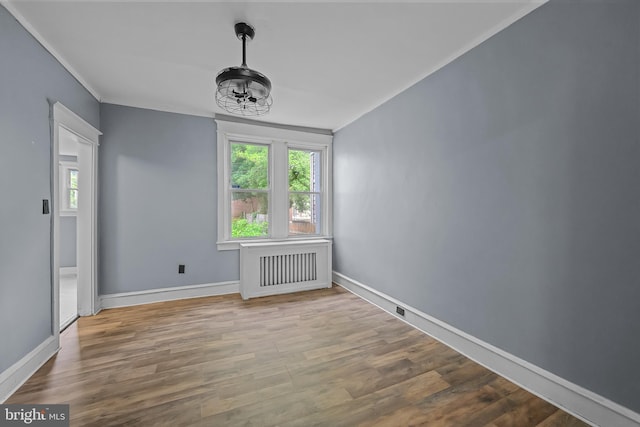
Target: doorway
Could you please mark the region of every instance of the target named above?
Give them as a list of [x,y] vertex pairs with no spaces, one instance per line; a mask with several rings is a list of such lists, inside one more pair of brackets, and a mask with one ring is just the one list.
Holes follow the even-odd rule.
[[77,135],[60,126],[58,130],[58,154],[59,198],[55,204],[60,215],[60,245],[59,249],[60,271],[60,327],[61,331],[72,323],[78,316],[78,258],[77,254],[78,242],[78,205],[80,194],[78,183],[80,175],[80,169],[78,165],[78,155],[80,140]]
[[52,133],[53,138],[52,163],[52,175],[54,208],[53,213],[52,265],[53,291],[52,307],[53,333],[59,341],[59,332],[80,316],[94,315],[98,310],[97,295],[97,173],[98,138],[101,133],[61,104],[55,102],[53,109]]

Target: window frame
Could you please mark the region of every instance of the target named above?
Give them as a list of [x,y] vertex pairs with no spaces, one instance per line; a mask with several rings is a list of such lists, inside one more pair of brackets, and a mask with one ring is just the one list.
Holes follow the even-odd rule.
[[[70,199],[69,190],[74,189],[69,186],[70,171],[75,170],[79,172],[78,162],[65,160],[59,162],[59,166],[60,180],[59,178],[61,200],[59,212],[61,216],[77,216],[78,208],[70,208]],[[78,193],[79,198],[79,188],[74,188]]]
[[[330,131],[315,131],[301,130],[226,120],[216,117],[217,131],[217,151],[218,227],[217,246],[219,250],[238,250],[243,243],[327,239],[332,239],[332,141],[333,137]],[[269,237],[246,238],[240,239],[231,237],[231,195],[232,191],[230,183],[231,161],[231,143],[261,144],[269,146],[269,184],[270,195],[268,212],[269,218]],[[289,202],[288,159],[289,148],[293,149],[321,151],[321,188],[320,234],[289,235]]]
[[[324,201],[322,196],[324,192],[323,183],[323,163],[325,154],[322,150],[307,148],[301,148],[295,145],[287,145],[287,171],[290,171],[291,164],[289,163],[291,151],[295,151],[311,153],[319,153],[320,157],[320,179],[318,185],[320,191],[292,191],[290,188],[290,184],[289,177],[287,177],[287,202],[290,210],[290,203],[292,195],[309,195],[311,200],[315,194],[320,198],[320,210],[319,215],[321,219],[320,222],[320,228],[322,231],[322,218],[324,214],[322,207]],[[287,231],[289,237],[302,237],[306,238],[321,235],[322,233],[308,233],[293,234],[289,226]]]
[[[268,239],[271,234],[272,224],[271,218],[272,214],[272,190],[273,186],[272,177],[272,146],[261,142],[249,142],[245,140],[238,140],[231,137],[228,142],[228,154],[225,160],[227,164],[227,180],[226,189],[228,193],[227,200],[229,212],[227,214],[232,210],[233,197],[233,193],[239,193],[243,192],[250,193],[266,193],[268,204],[267,214],[268,222],[268,236],[259,236],[244,238],[232,238],[232,231],[231,222],[229,224],[229,228],[228,232],[229,240],[235,241],[260,240]],[[267,178],[268,184],[266,189],[239,189],[233,188],[231,181],[231,172],[232,168],[231,161],[231,144],[255,145],[267,147],[267,170],[268,168]],[[231,221],[231,216],[228,221]]]

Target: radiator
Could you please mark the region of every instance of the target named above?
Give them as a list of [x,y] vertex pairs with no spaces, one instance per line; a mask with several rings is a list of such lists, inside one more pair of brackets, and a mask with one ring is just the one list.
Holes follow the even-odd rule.
[[301,241],[253,243],[240,244],[240,291],[243,299],[314,289],[331,287],[331,240],[305,240]]

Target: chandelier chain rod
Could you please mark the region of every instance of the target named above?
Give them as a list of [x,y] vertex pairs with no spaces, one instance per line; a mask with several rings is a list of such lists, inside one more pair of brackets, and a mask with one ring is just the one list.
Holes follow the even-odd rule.
[[243,67],[247,67],[246,60],[246,34],[242,34],[242,46],[243,44],[242,53],[242,65]]

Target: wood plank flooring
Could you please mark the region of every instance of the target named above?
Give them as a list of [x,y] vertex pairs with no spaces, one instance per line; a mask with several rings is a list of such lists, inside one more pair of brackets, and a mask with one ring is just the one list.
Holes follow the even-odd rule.
[[5,403],[70,403],[71,426],[420,426],[509,426],[566,427],[587,425],[500,377],[372,305],[337,286],[331,289],[242,301],[238,295],[192,299],[101,311],[97,316],[81,318],[61,335],[62,349]]

